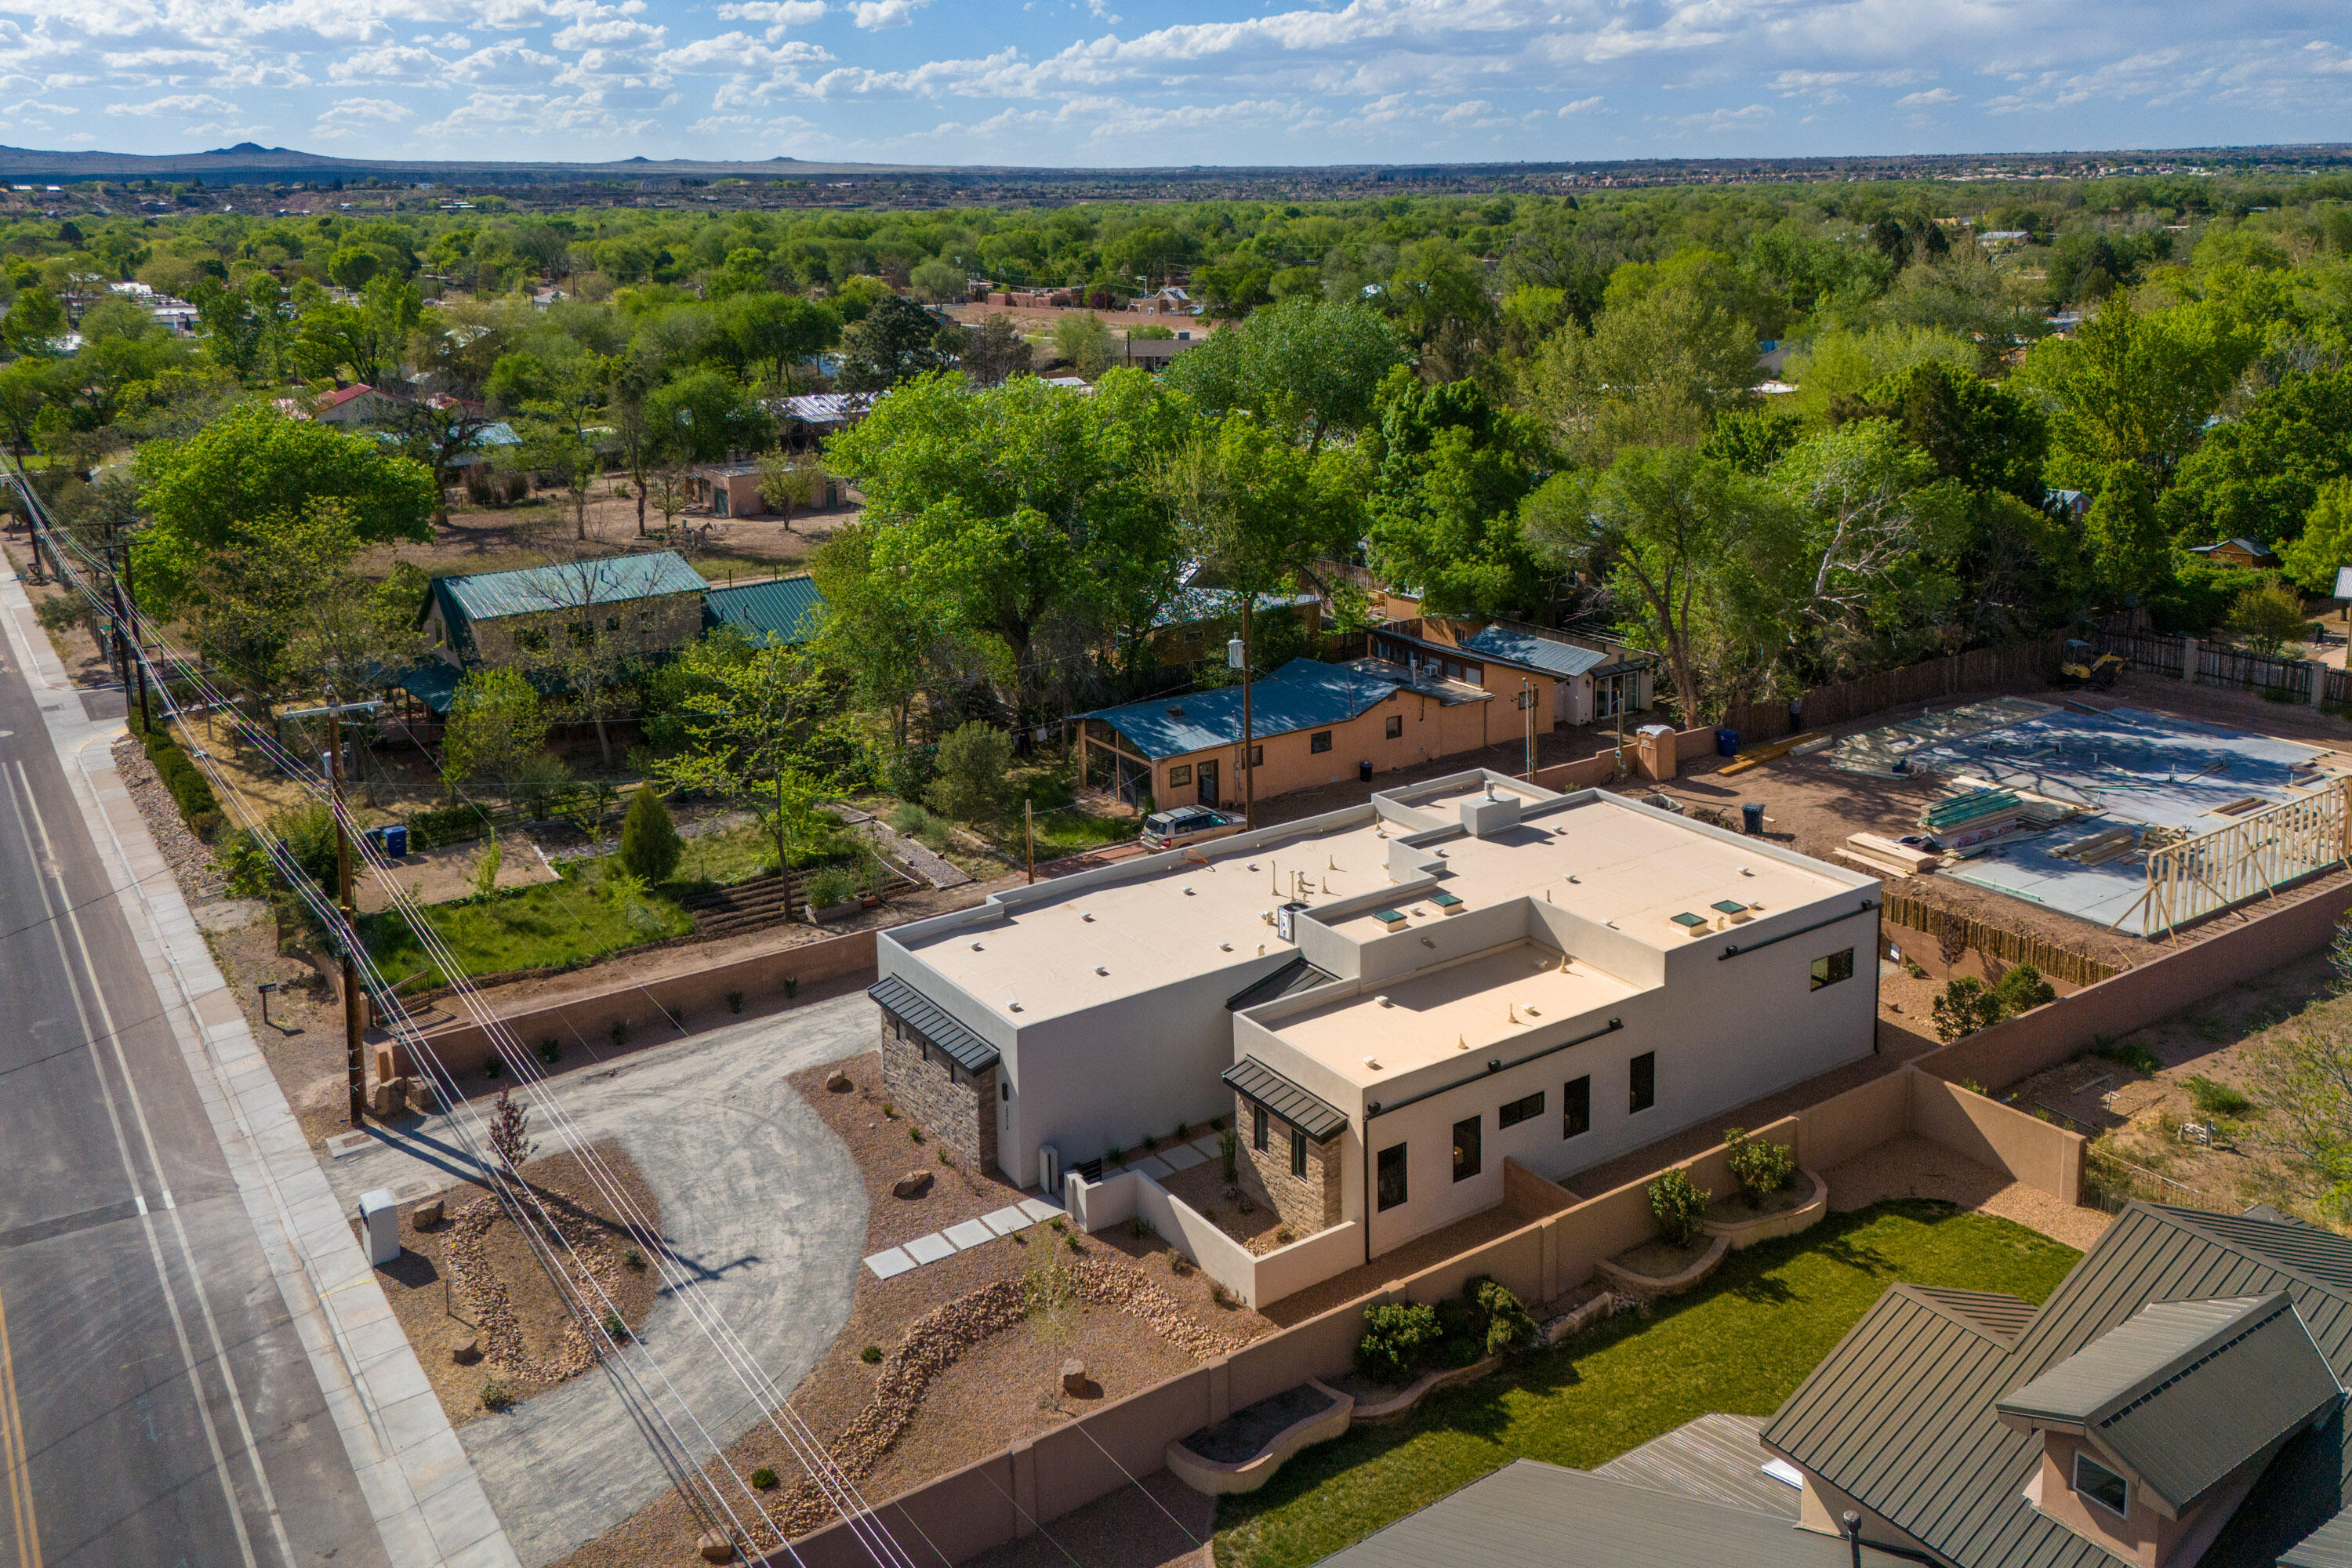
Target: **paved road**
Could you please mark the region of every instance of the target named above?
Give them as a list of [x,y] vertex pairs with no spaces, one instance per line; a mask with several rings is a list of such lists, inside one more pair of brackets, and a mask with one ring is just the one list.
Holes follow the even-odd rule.
[[[787,1392],[801,1381],[847,1321],[865,1240],[867,1197],[854,1158],[785,1079],[788,1074],[874,1048],[879,1014],[860,992],[695,1036],[556,1078],[551,1089],[582,1142],[616,1138],[659,1201],[663,1231],[763,1373]],[[626,1519],[670,1484],[611,1376],[592,1373],[495,1416],[473,1420],[457,1431],[523,1563],[548,1563]],[[749,1430],[764,1414],[703,1336],[686,1307],[664,1291],[637,1338],[711,1435],[723,1444]],[[445,1116],[434,1116],[410,1131],[374,1130],[378,1144],[329,1163],[329,1180],[348,1208],[368,1189],[426,1179],[438,1187],[476,1170]],[[532,1134],[542,1154],[567,1145],[544,1111],[533,1116]]]
[[194,1568],[384,1563],[385,1552],[173,1034],[84,825],[12,644],[0,647],[0,1465],[13,1482],[0,1529],[0,1565],[187,1564]]

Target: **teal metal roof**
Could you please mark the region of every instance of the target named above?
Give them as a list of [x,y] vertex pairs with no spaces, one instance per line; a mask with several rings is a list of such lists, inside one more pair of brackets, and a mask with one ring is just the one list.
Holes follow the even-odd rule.
[[754,643],[774,639],[789,645],[805,642],[813,636],[827,602],[806,574],[755,584],[711,587],[704,600],[706,626],[734,626]]
[[[1373,660],[1336,666],[1299,658],[1255,681],[1252,689],[1252,733],[1257,742],[1297,731],[1328,726],[1361,714],[1412,683],[1408,671]],[[1144,755],[1156,761],[1237,743],[1242,734],[1242,689],[1237,685],[1124,705],[1079,716],[1108,723]]]
[[1496,622],[1461,642],[1463,651],[1507,660],[1564,677],[1582,675],[1611,660],[1612,654],[1538,635]]
[[584,604],[604,605],[708,591],[709,584],[674,551],[608,556],[587,562],[436,579],[433,587],[474,621],[577,608]]
[[453,665],[436,659],[399,675],[393,684],[406,691],[436,716],[446,716],[449,711],[457,688],[466,672]]

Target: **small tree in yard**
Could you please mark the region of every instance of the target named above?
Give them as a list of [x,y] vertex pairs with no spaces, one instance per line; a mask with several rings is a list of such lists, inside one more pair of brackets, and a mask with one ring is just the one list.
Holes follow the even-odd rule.
[[2320,1211],[2339,1221],[2352,1216],[2352,1033],[2329,1021],[2269,1040],[2255,1049],[2251,1086],[2263,1108],[2275,1147],[2300,1159]]
[[625,869],[649,886],[667,881],[677,868],[682,853],[683,844],[659,792],[647,785],[636,790],[625,816],[620,843],[620,856]]
[[1671,1168],[1651,1182],[1646,1189],[1651,1209],[1664,1238],[1673,1247],[1688,1247],[1697,1235],[1711,1193],[1695,1184],[1685,1172]]
[[1765,1197],[1787,1188],[1793,1180],[1796,1169],[1793,1152],[1785,1145],[1750,1139],[1744,1130],[1736,1127],[1725,1130],[1728,1170],[1740,1187],[1742,1197],[1750,1209],[1759,1209]]
[[488,1133],[493,1152],[509,1175],[518,1174],[521,1166],[529,1161],[535,1148],[528,1135],[528,1109],[513,1100],[511,1090],[501,1089],[496,1099]]
[[813,506],[823,492],[824,474],[821,464],[803,455],[773,452],[759,458],[759,490],[764,503],[778,515],[787,531],[791,531],[793,515],[797,509]]
[[2001,1016],[2000,997],[1970,976],[1949,981],[1943,994],[1933,999],[1932,1018],[1939,1039],[1948,1044],[1999,1022]]
[[2239,594],[2231,610],[2228,627],[2252,652],[2263,657],[2283,656],[2288,644],[2301,641],[2307,625],[2300,594],[2274,577],[2249,586]]
[[1048,1360],[1050,1398],[1055,1407],[1059,1408],[1061,1368],[1076,1339],[1076,1308],[1077,1303],[1076,1281],[1058,1247],[1043,1242],[1030,1246],[1024,1277],[1025,1311],[1033,1337]]
[[461,784],[490,784],[507,792],[544,763],[549,722],[536,690],[523,675],[512,669],[489,668],[469,673],[458,685],[444,731],[441,773],[454,797]]
[[1003,809],[1012,751],[1011,736],[975,720],[961,726],[940,741],[936,764],[936,776],[927,795],[933,809],[955,820],[972,822],[993,819]]

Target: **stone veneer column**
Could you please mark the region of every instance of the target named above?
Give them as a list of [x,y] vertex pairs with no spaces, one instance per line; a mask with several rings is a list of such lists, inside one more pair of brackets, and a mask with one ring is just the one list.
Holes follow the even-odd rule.
[[1261,1152],[1253,1145],[1253,1102],[1236,1093],[1235,1128],[1240,1139],[1240,1155],[1247,1161],[1283,1220],[1299,1239],[1339,1223],[1341,1200],[1340,1140],[1323,1143],[1307,1141],[1307,1172],[1303,1178],[1291,1173],[1289,1142],[1295,1129],[1270,1113],[1268,1148]]

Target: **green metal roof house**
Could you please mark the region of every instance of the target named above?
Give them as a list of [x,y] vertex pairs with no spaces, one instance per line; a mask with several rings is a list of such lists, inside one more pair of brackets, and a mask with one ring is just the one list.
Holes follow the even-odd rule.
[[713,587],[708,590],[704,605],[706,628],[732,626],[755,645],[773,639],[791,646],[805,642],[814,636],[825,606],[825,600],[808,575],[804,574],[751,584]]
[[428,666],[398,683],[436,712],[446,712],[457,674],[478,667],[544,664],[531,656],[557,639],[622,639],[634,658],[663,658],[702,635],[707,581],[673,551],[618,555],[509,571],[433,579],[415,624],[430,637],[441,669]]
[[[1593,1473],[1519,1461],[1324,1561],[1331,1568],[1375,1568],[1442,1561],[1460,1568],[1728,1568],[1747,1563],[1825,1568],[1914,1563],[1939,1568],[2352,1568],[2352,1453],[2345,1444],[2345,1380],[2352,1374],[2352,1240],[2261,1207],[2233,1216],[2133,1203],[2040,1308],[2005,1295],[1902,1284],[1890,1287],[1745,1447],[1713,1473],[1652,1466],[1637,1485],[1618,1462]],[[1757,1501],[1758,1470],[1796,1485],[1796,1506]]]

